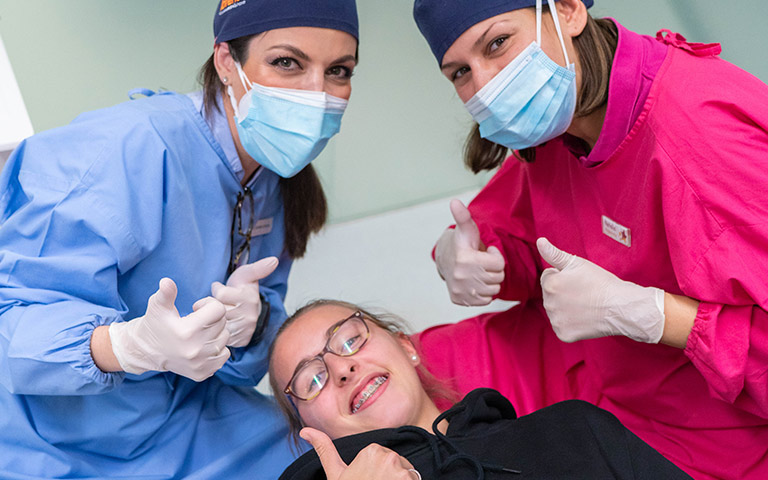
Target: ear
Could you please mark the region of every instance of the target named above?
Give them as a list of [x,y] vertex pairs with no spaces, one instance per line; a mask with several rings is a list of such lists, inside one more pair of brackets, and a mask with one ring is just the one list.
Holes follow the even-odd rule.
[[556,6],[564,36],[576,37],[582,33],[586,25],[588,16],[587,8],[582,0],[559,0],[556,4]]
[[409,336],[399,331],[398,336],[398,340],[401,346],[409,359],[414,366],[418,366],[421,362],[418,353]]
[[[224,83],[232,84],[234,79],[238,78],[234,60],[230,52],[229,44],[226,42],[215,44],[213,58],[215,67],[221,81]],[[228,78],[228,82],[224,82],[224,78]],[[236,84],[239,82],[233,82]]]

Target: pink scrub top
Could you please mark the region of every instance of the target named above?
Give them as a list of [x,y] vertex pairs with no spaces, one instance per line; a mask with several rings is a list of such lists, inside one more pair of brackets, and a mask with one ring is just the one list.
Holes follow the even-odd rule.
[[[508,312],[477,317],[458,324],[435,327],[415,336],[428,369],[463,393],[470,383],[498,388],[524,413],[565,398],[583,398],[612,412],[635,433],[697,479],[768,479],[768,132],[768,85],[717,57],[719,45],[690,44],[679,35],[663,31],[654,39],[631,32],[618,25],[619,40],[611,76],[606,118],[598,143],[587,156],[567,134],[537,148],[536,161],[526,165],[511,156],[469,206],[485,244],[499,247],[507,263],[500,298],[524,302]],[[543,235],[559,248],[588,259],[624,279],[702,301],[685,349],[639,343],[625,337],[610,337],[567,344],[556,339],[541,307],[540,273],[545,268],[534,244]]]

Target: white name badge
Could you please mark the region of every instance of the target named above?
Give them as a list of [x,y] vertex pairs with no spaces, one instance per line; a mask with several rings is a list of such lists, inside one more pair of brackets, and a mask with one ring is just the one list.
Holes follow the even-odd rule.
[[257,221],[254,225],[252,231],[252,236],[258,236],[265,235],[271,232],[273,227],[273,216],[268,218],[264,218]]
[[609,237],[622,244],[628,247],[631,247],[631,230],[603,215],[602,218],[602,232]]

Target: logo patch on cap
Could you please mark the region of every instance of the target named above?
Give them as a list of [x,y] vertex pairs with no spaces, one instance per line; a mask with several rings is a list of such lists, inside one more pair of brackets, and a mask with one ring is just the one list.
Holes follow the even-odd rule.
[[246,3],[246,0],[222,0],[220,5],[219,14],[225,13],[227,11],[240,6]]

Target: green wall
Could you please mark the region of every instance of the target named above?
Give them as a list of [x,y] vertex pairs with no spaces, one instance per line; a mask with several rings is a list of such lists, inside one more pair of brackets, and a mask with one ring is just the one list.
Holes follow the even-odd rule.
[[[354,79],[352,99],[340,133],[315,163],[327,188],[333,222],[361,217],[450,195],[481,186],[489,177],[472,175],[463,169],[460,150],[471,122],[448,82],[441,77],[429,50],[411,18],[412,0],[358,0],[361,28],[360,62]],[[212,50],[212,21],[216,0],[0,0],[0,31],[36,132],[68,123],[80,112],[124,101],[129,90],[138,87],[186,92],[196,88],[196,72]],[[640,33],[654,34],[660,27],[682,32],[690,41],[722,41],[724,57],[768,81],[764,19],[768,18],[768,5],[762,0],[737,0],[726,4],[720,0],[597,0],[592,15],[613,17]]]

